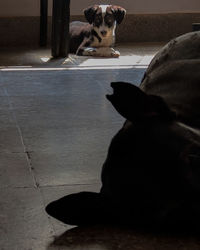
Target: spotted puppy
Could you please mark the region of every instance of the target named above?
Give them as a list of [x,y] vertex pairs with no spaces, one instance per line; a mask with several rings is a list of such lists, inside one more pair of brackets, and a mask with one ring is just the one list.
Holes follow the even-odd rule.
[[70,23],[70,53],[75,53],[78,55],[88,56],[109,57],[119,57],[120,53],[112,48],[114,44],[115,40],[115,34],[116,24],[120,24],[124,18],[126,11],[125,9],[119,6],[111,5],[95,5],[84,9],[84,14],[88,22],[84,22],[76,21]]

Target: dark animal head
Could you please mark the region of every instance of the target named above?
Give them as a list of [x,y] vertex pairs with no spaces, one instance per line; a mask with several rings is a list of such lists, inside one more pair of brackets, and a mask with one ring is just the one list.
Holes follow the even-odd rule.
[[161,97],[152,95],[148,95],[144,93],[141,89],[129,83],[119,82],[115,82],[110,84],[115,92],[111,95],[107,95],[107,98],[121,115],[128,120],[134,122],[139,120],[149,119],[157,117],[164,120],[170,120],[175,118],[175,114],[169,109],[167,105]]
[[167,200],[172,199],[187,186],[200,189],[200,185],[197,181],[200,177],[200,132],[191,129],[177,121],[176,114],[172,112],[165,102],[161,97],[147,94],[137,87],[129,83],[121,82],[115,82],[110,84],[114,91],[112,95],[107,95],[107,98],[121,115],[127,119],[123,127],[113,139],[111,143],[108,155],[102,175],[103,182],[106,190],[117,195],[124,197],[131,195],[144,206],[143,202],[149,202],[163,198]]
[[126,11],[125,9],[119,6],[111,5],[95,5],[84,9],[84,13],[87,20],[90,24],[93,24],[94,28],[95,28],[99,31],[101,35],[105,37],[106,36],[115,28],[116,24],[120,24],[124,18]]

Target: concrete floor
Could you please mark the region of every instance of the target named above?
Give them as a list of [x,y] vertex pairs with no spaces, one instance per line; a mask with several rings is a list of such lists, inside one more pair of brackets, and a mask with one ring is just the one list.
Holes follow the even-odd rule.
[[54,60],[50,59],[50,52],[46,49],[3,49],[0,53],[0,164],[0,250],[42,250],[47,249],[60,250],[65,249],[72,250],[130,250],[143,249],[147,250],[154,249],[162,250],[185,249],[200,249],[199,240],[191,236],[182,238],[150,233],[139,232],[126,228],[95,226],[90,228],[72,227],[48,217],[44,210],[46,204],[64,195],[80,191],[98,191],[100,187],[100,179],[101,167],[104,161],[111,138],[116,133],[123,123],[123,118],[119,116],[106,99],[105,94],[111,91],[109,85],[110,81],[126,81],[139,84],[145,70],[154,54],[155,54],[162,44],[142,44],[138,45],[124,45],[118,46],[122,56],[118,59],[105,59],[70,56],[67,60],[61,59]]

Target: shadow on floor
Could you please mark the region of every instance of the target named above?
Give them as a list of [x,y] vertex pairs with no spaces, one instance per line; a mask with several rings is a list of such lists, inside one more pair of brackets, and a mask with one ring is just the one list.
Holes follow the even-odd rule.
[[163,250],[176,250],[181,249],[188,250],[192,249],[195,250],[200,249],[200,241],[198,237],[193,235],[194,236],[183,233],[181,234],[170,234],[147,232],[139,230],[135,230],[130,228],[113,226],[93,226],[89,227],[76,227],[67,231],[63,234],[56,238],[47,248],[47,250],[51,250],[60,249],[64,250],[68,249],[79,250],[134,250],[156,250],[154,249]]
[[6,47],[0,48],[0,68],[9,67],[23,67],[21,66],[30,67],[64,67],[91,66],[127,66],[134,65],[143,64],[147,65],[155,54],[161,48],[163,44],[157,44],[151,43],[149,44],[122,44],[117,46],[116,49],[120,51],[121,55],[119,58],[106,58],[90,57],[78,56],[71,54],[66,58],[59,58],[53,59],[51,56],[51,52],[50,48],[32,47]]
[[32,48],[26,47],[28,48],[20,47],[8,47],[4,48],[0,48],[0,68],[9,67],[23,67],[21,66],[30,67],[61,67],[72,66],[76,66],[88,59],[87,57],[80,57],[73,55],[69,55],[69,57],[67,58],[55,58],[55,59],[51,57],[51,52],[49,48],[42,48],[38,47]]

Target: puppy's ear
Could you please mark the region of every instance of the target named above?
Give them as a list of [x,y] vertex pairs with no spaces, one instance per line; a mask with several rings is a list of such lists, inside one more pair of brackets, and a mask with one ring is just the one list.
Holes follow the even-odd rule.
[[113,5],[111,8],[111,10],[114,16],[116,21],[117,21],[117,24],[120,24],[124,18],[126,13],[126,10],[123,8],[122,7]]
[[158,117],[158,118],[166,120],[170,120],[175,119],[175,114],[169,109],[167,105],[161,97],[152,95],[148,95],[141,90],[140,88],[133,85],[129,83],[123,82],[112,82],[111,85],[114,91],[112,95],[106,95],[107,99],[111,102],[117,111],[125,118],[132,122],[146,119],[150,119],[154,117]]
[[92,24],[94,20],[95,16],[96,13],[98,9],[98,5],[93,5],[95,6],[91,6],[83,10],[85,17],[90,24]]

